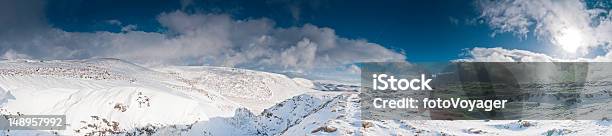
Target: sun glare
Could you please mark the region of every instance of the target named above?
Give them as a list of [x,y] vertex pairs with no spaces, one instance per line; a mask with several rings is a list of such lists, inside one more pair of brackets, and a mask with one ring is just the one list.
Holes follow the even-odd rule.
[[578,29],[574,28],[568,28],[563,30],[562,30],[560,34],[558,35],[556,39],[556,43],[563,49],[568,52],[572,53],[576,53],[577,50],[583,45],[584,45],[583,40],[583,34]]

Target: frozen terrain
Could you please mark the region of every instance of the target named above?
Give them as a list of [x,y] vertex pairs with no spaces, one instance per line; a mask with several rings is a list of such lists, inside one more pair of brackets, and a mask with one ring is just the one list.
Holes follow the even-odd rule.
[[299,78],[291,78],[284,75],[243,69],[199,66],[175,66],[147,68],[116,59],[93,59],[89,60],[60,61],[8,60],[0,61],[0,113],[5,114],[25,114],[29,115],[60,114],[66,115],[68,126],[66,130],[46,131],[6,130],[0,132],[4,135],[174,135],[284,135],[292,136],[299,135],[609,135],[612,131],[612,121],[606,119],[598,120],[576,120],[522,121],[512,120],[490,121],[418,121],[360,120],[358,86],[325,81],[315,81]]

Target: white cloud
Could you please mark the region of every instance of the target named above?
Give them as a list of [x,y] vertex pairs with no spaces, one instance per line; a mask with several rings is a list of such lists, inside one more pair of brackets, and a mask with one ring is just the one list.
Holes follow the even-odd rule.
[[586,54],[590,49],[598,46],[602,46],[609,49],[612,42],[612,16],[610,8],[588,8],[584,1],[574,0],[517,0],[495,1],[482,0],[478,2],[481,13],[481,17],[487,21],[488,25],[495,29],[495,33],[499,33],[510,32],[522,37],[526,37],[528,33],[532,32],[540,39],[546,40],[562,49],[570,53],[575,52],[580,55]]
[[515,49],[512,50],[504,49],[500,47],[492,48],[481,48],[477,47],[469,50],[467,56],[470,58],[458,60],[460,61],[483,62],[548,62],[559,61],[559,60],[544,54],[536,53],[528,51]]
[[330,67],[341,66],[357,62],[372,61],[387,61],[392,60],[401,61],[405,58],[403,54],[387,49],[380,45],[361,40],[343,38],[336,35],[333,29],[329,28],[323,28],[308,24],[301,27],[279,28],[275,27],[275,23],[268,19],[240,20],[233,20],[228,15],[206,14],[187,14],[183,12],[178,11],[174,12],[161,14],[158,18],[159,22],[173,33],[180,35],[175,38],[180,45],[189,46],[205,47],[210,51],[205,54],[216,56],[217,65],[234,66],[236,65],[241,66],[265,68],[300,69],[308,69],[316,67]]
[[530,51],[514,49],[505,49],[500,47],[492,48],[483,48],[477,47],[467,51],[466,57],[468,58],[455,60],[455,61],[472,62],[608,62],[612,61],[612,53],[609,53],[603,56],[599,56],[594,58],[584,58],[564,59],[556,58],[545,54],[532,52]]
[[[333,29],[308,24],[298,27],[280,28],[276,26],[274,21],[264,18],[258,19],[236,20],[225,14],[187,13],[180,11],[159,14],[157,20],[168,32],[148,32],[138,31],[129,25],[123,27],[123,32],[109,32],[105,31],[93,32],[68,32],[58,28],[51,28],[45,21],[43,9],[38,12],[31,12],[32,16],[37,17],[14,21],[18,22],[35,22],[20,26],[20,23],[0,24],[0,34],[5,33],[7,28],[14,28],[24,33],[14,34],[10,36],[0,35],[0,53],[16,56],[26,56],[37,59],[80,59],[100,57],[110,57],[124,59],[138,63],[153,64],[206,65],[240,67],[273,71],[311,71],[315,70],[344,68],[351,63],[373,61],[404,61],[404,54],[386,48],[378,44],[359,39],[349,39],[338,36]],[[5,16],[1,19],[10,19],[17,16]],[[15,8],[11,13],[18,14],[19,9]],[[121,22],[117,20],[112,22]]]

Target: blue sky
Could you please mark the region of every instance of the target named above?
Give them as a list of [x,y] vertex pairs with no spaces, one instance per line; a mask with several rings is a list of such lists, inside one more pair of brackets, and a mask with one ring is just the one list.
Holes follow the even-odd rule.
[[[292,1],[263,1],[195,1],[184,9],[189,12],[226,13],[237,19],[262,18],[269,18],[275,21],[279,27],[301,26],[307,23],[322,27],[332,28],[340,36],[367,40],[395,50],[405,51],[408,61],[444,61],[462,58],[463,49],[477,47],[503,47],[517,49],[531,50],[541,52],[545,51],[546,46],[534,46],[534,44],[547,44],[537,40],[531,35],[526,38],[521,39],[509,33],[499,34],[492,38],[493,30],[483,23],[478,23],[480,14],[475,6],[475,2],[466,0],[448,1],[437,0],[429,1]],[[138,30],[147,31],[164,31],[163,27],[157,22],[156,18],[160,13],[173,11],[182,9],[180,1],[156,0],[137,0],[133,1],[111,0],[105,0],[83,1],[78,0],[74,1],[50,1],[47,6],[47,18],[52,25],[67,31],[78,32],[109,31],[119,32],[121,28],[104,22],[108,20],[118,20],[125,24],[133,24],[138,26]],[[299,12],[299,15],[295,16],[293,12]]]
[[612,3],[608,0],[503,0],[499,1],[477,0],[378,1],[344,0],[325,1],[311,0],[266,0],[262,1],[188,0],[41,0],[6,0],[0,2],[0,58],[11,59],[67,60],[97,58],[117,58],[148,66],[165,65],[206,65],[243,68],[283,73],[293,73],[309,75],[337,76],[334,72],[358,74],[359,68],[354,64],[362,62],[387,62],[391,61],[424,62],[450,61],[459,59],[473,61],[612,61],[612,10]]

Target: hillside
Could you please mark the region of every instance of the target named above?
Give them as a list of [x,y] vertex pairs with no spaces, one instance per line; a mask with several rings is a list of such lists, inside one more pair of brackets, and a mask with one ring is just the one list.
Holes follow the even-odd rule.
[[58,131],[38,131],[8,130],[0,131],[4,135],[177,135],[316,135],[544,135],[604,135],[612,133],[611,120],[561,120],[539,121],[528,120],[468,121],[370,120],[360,120],[359,86],[343,84],[327,81],[314,81],[298,78],[290,78],[284,75],[243,69],[218,67],[194,66],[174,66],[147,68],[117,59],[92,59],[88,60],[56,61],[22,60],[0,61],[0,114],[22,115],[62,114],[67,116],[68,129]]

